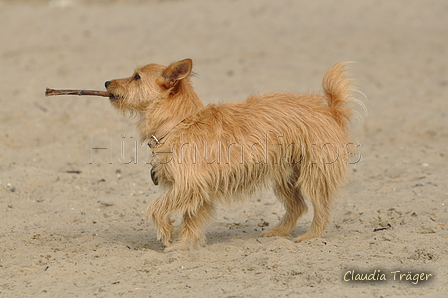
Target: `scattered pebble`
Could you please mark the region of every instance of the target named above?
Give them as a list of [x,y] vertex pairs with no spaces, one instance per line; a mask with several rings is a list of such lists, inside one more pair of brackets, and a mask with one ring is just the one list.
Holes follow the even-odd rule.
[[104,206],[113,206],[116,204],[112,203],[100,201],[98,201],[98,203]]
[[16,191],[16,187],[11,185],[11,183],[7,183],[5,187],[5,189],[9,190],[10,192],[14,192]]
[[83,172],[79,170],[67,170],[66,173],[75,174],[80,174]]
[[269,223],[263,220],[261,220],[261,222],[257,224],[259,227],[265,227],[269,226]]

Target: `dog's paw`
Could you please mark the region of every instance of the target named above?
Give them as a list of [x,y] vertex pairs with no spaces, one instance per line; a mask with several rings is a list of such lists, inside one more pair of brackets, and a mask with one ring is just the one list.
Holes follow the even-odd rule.
[[270,229],[272,230],[265,231],[263,234],[264,237],[288,237],[289,235],[289,233],[275,229]]
[[309,240],[315,238],[321,238],[321,236],[319,235],[315,235],[307,234],[308,233],[301,235],[294,239],[294,242],[298,243],[304,241]]
[[173,244],[171,245],[166,247],[164,251],[167,252],[177,251],[182,250],[190,250],[197,249],[205,245],[205,240],[204,238],[194,239],[187,238],[185,239],[181,239]]
[[176,251],[185,250],[191,250],[193,246],[183,243],[178,242],[174,244],[166,247],[164,250],[165,253]]
[[187,250],[188,248],[176,246],[177,245],[171,245],[173,246],[166,247],[164,250],[165,254],[166,253],[182,250]]

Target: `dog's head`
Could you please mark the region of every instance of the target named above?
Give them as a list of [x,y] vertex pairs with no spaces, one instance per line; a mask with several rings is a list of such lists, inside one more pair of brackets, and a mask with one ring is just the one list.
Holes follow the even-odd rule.
[[108,92],[112,94],[110,97],[111,103],[117,108],[134,112],[142,112],[147,111],[150,105],[169,96],[174,95],[179,91],[181,81],[185,79],[190,75],[192,68],[192,59],[185,59],[166,66],[155,64],[150,64],[135,70],[132,76],[127,78],[113,80],[105,82],[105,86]]

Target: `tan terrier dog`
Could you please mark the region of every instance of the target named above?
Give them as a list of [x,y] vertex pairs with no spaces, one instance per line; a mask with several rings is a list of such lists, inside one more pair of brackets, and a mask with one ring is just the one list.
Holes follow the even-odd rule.
[[[140,120],[138,124],[142,141],[147,140],[153,152],[151,175],[155,184],[160,183],[167,191],[147,208],[148,217],[156,226],[158,239],[162,239],[167,251],[194,247],[205,242],[203,228],[212,218],[217,203],[232,203],[254,193],[261,188],[272,185],[278,199],[283,203],[286,213],[275,228],[265,232],[264,236],[289,236],[299,217],[307,211],[306,197],[313,203],[314,215],[310,230],[294,240],[298,242],[321,236],[330,219],[330,203],[346,180],[351,141],[348,134],[347,121],[351,119],[352,109],[348,104],[352,97],[351,81],[344,70],[345,63],[336,64],[323,77],[323,94],[313,93],[300,94],[276,93],[250,96],[246,101],[204,106],[193,89],[189,76],[192,70],[192,59],[186,59],[167,66],[152,64],[137,69],[131,77],[105,82],[106,89],[112,94],[110,98],[113,105],[119,109],[139,114]],[[183,221],[179,228],[179,241],[172,246],[173,227],[171,217],[179,213],[183,215]]]

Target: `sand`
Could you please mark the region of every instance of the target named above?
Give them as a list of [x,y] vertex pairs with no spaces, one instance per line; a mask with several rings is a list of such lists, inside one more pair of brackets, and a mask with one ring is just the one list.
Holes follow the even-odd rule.
[[[0,1],[0,297],[418,297],[448,297],[448,189],[447,185],[448,139],[448,5],[443,1],[302,1],[236,0],[214,1],[196,0],[174,1]],[[68,96],[44,97],[45,87],[104,90],[105,80],[130,76],[135,67],[151,63],[167,64],[188,57],[194,59],[194,86],[205,104],[245,99],[249,94],[276,91],[300,92],[320,89],[321,78],[328,68],[339,61],[357,61],[351,66],[363,94],[356,95],[369,107],[363,122],[353,123],[352,134],[363,159],[350,166],[350,181],[335,203],[331,223],[321,239],[295,243],[290,239],[261,237],[262,230],[276,225],[284,210],[270,191],[261,193],[242,204],[219,208],[214,222],[207,230],[207,245],[197,250],[165,253],[145,215],[146,206],[160,195],[160,190],[150,180],[145,145],[138,144],[135,120],[124,117],[111,107],[108,98]],[[311,211],[298,222],[293,237],[308,230],[312,216]],[[372,280],[359,282],[361,272]]]

